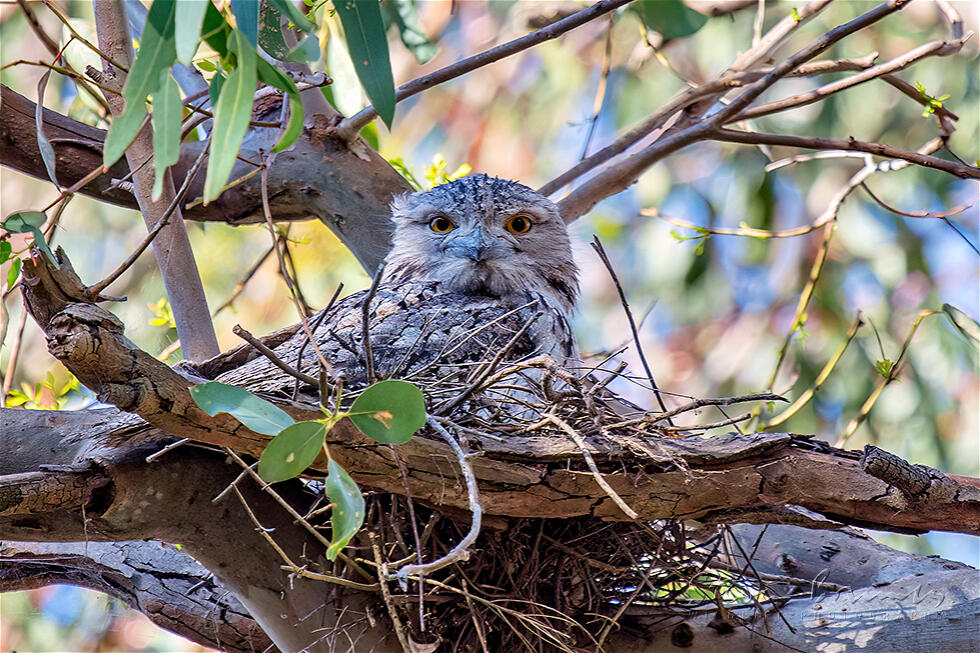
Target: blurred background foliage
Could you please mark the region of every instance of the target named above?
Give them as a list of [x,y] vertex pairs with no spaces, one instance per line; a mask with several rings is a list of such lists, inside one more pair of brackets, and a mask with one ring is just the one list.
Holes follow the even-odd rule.
[[[582,350],[603,356],[633,342],[611,279],[587,244],[595,233],[601,238],[624,284],[633,311],[641,321],[640,340],[660,387],[679,396],[717,396],[763,391],[769,383],[783,339],[793,327],[796,304],[823,239],[822,229],[796,238],[762,239],[704,234],[640,214],[646,208],[708,228],[788,229],[812,223],[863,161],[855,157],[818,160],[765,172],[766,163],[798,151],[706,143],[687,148],[652,168],[629,190],[603,202],[571,226],[584,290],[576,328]],[[711,19],[692,37],[666,41],[644,30],[636,13],[626,10],[399,103],[393,129],[368,127],[384,157],[399,161],[425,187],[428,166],[441,165],[446,175],[462,166],[539,187],[653,111],[691,80],[710,79],[751,43],[755,7]],[[875,363],[896,359],[918,313],[950,303],[976,320],[980,315],[977,185],[937,171],[912,167],[873,175],[867,183],[880,198],[907,211],[937,211],[974,203],[949,220],[906,218],[884,210],[859,188],[844,202],[804,325],[795,332],[773,388],[792,401],[807,389],[839,347],[859,311],[865,322],[814,399],[777,428],[836,441],[882,378]],[[872,442],[909,460],[956,474],[979,475],[977,347],[954,329],[943,315],[932,315],[917,330],[899,373],[846,445],[853,449]],[[87,591],[56,587],[0,596],[2,650],[199,650],[150,628],[116,603]],[[418,2],[420,25],[439,50],[424,66],[389,33],[396,85],[515,37],[582,6],[577,2]],[[917,104],[881,82],[870,82],[806,107],[757,120],[759,131],[879,141],[914,150],[937,133],[934,123]],[[95,401],[46,351],[43,337],[29,319],[25,326],[17,293],[4,299],[11,323],[0,357],[10,404],[77,409]],[[54,242],[66,249],[84,281],[103,279],[146,235],[138,213],[76,196],[65,211]],[[270,246],[265,227],[188,223],[212,310],[224,304]],[[968,162],[977,161],[980,136],[976,38],[957,56],[924,60],[898,76],[923,86],[960,117],[951,149]],[[370,279],[319,221],[282,225],[305,297],[314,306],[323,306],[340,282],[348,293],[367,287]],[[146,255],[108,290],[129,300],[112,306],[136,344],[176,362],[175,334],[152,255]],[[214,319],[222,349],[237,345],[234,324],[261,334],[296,321],[273,258],[266,258],[234,301]],[[823,58],[861,57],[878,51],[880,62],[950,33],[934,4],[923,0],[834,46]],[[335,78],[327,96],[348,115],[366,104],[330,17],[321,31],[322,68]],[[0,4],[2,64],[49,59],[16,4]],[[891,546],[978,563],[977,538],[944,534],[915,537],[875,534]],[[55,194],[52,185],[1,169],[2,213],[43,207]],[[781,48],[783,55],[877,4],[856,0],[834,3]],[[53,75],[44,105],[103,128],[92,104],[68,81]],[[0,81],[33,99],[42,68],[24,64],[4,68]],[[78,32],[95,40],[89,1],[63,2]],[[791,95],[818,86],[817,79],[782,80],[763,100]],[[46,31],[67,40],[61,23],[41,5],[35,11]],[[615,389],[643,405],[653,405],[649,391],[624,381]],[[792,2],[766,2],[766,28],[793,10]],[[953,1],[969,28],[978,24],[977,3]],[[67,52],[77,69],[94,61],[77,42]],[[642,371],[634,346],[616,356]],[[21,328],[24,332],[15,368],[9,364]],[[699,419],[716,422],[722,415],[705,410]],[[603,86],[603,60],[608,50],[609,72]]]

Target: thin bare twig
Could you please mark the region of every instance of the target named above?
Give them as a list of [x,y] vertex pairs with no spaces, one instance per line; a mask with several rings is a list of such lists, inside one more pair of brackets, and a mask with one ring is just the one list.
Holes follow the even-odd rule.
[[370,312],[370,304],[376,293],[384,273],[385,265],[383,261],[378,267],[371,285],[361,304],[361,309],[362,319],[361,324],[362,346],[364,350],[365,362],[365,367],[369,383],[373,384],[376,380],[374,365],[373,354],[370,343],[370,326],[369,322]]
[[[556,38],[568,31],[592,20],[597,17],[629,2],[631,0],[601,0],[591,6],[554,23],[514,40],[462,60],[400,86],[396,91],[396,103],[422,91],[455,78],[546,41]],[[342,121],[337,127],[337,134],[346,140],[354,138],[364,126],[378,116],[373,106],[369,106],[351,117]]]
[[899,215],[912,218],[935,218],[941,220],[957,233],[962,240],[976,253],[980,256],[980,249],[948,219],[951,216],[960,213],[973,206],[974,203],[958,207],[942,212],[929,212],[925,211],[913,212],[907,212],[889,205],[881,199],[863,182],[860,185],[865,192],[880,206],[886,210]]
[[476,540],[480,532],[483,508],[480,502],[479,493],[475,476],[467,456],[453,436],[442,426],[436,418],[429,416],[427,422],[449,445],[457,457],[458,464],[465,480],[468,494],[469,507],[472,516],[470,529],[464,538],[444,556],[432,562],[424,564],[406,565],[397,570],[391,578],[404,580],[411,576],[416,576],[420,578],[425,574],[432,572],[458,562],[469,560],[469,548]]
[[232,330],[234,334],[238,336],[247,342],[267,358],[277,367],[289,375],[297,379],[314,387],[318,387],[318,380],[295,369],[280,359],[275,352],[246,330],[237,324]]

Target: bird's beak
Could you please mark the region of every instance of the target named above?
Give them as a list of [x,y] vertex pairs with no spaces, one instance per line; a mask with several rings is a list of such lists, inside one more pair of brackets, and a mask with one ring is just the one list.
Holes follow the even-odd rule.
[[447,253],[460,258],[466,258],[475,261],[480,261],[485,259],[490,245],[490,243],[482,227],[478,225],[473,230],[466,234],[462,234],[454,238],[447,249]]

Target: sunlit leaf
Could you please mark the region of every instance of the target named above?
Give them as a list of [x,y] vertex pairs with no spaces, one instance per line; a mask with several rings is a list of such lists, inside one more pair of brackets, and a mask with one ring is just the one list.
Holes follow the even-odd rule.
[[385,31],[379,4],[373,1],[359,2],[352,0],[335,0],[334,5],[337,13],[343,25],[349,52],[359,79],[379,116],[390,129],[392,124],[395,108],[395,92]]
[[342,41],[337,35],[340,29],[332,24],[330,36],[325,44],[327,71],[334,82],[324,90],[333,105],[344,115],[352,115],[364,107],[362,88],[349,53]]
[[224,83],[214,110],[214,122],[209,162],[203,196],[205,203],[218,198],[230,176],[249,125],[257,79],[255,51],[238,29],[229,36],[228,47],[237,54],[238,66]]
[[239,387],[217,382],[208,382],[190,387],[190,394],[201,409],[212,416],[222,412],[230,414],[252,431],[267,435],[275,435],[284,429],[294,424],[293,418],[273,404]]
[[365,505],[363,496],[356,484],[346,471],[331,458],[328,463],[328,475],[325,481],[325,491],[330,502],[334,504],[331,514],[332,535],[331,542],[326,554],[328,559],[332,561],[362,526],[365,514]]
[[12,245],[9,241],[5,240],[0,242],[0,264],[4,263],[11,258],[12,254]]
[[37,101],[35,107],[36,136],[39,150],[49,178],[56,187],[60,189],[56,176],[55,166],[56,162],[55,154],[52,146],[45,133],[43,115],[44,93],[50,76],[51,70],[47,69],[38,81],[37,88]]
[[303,110],[301,97],[297,87],[290,77],[268,62],[260,58],[257,61],[257,70],[259,79],[264,83],[284,91],[289,99],[289,120],[278,142],[271,152],[279,152],[293,144],[302,133],[303,125]]
[[307,36],[294,47],[289,47],[285,41],[281,28],[281,16],[272,5],[267,4],[263,6],[258,41],[264,51],[271,56],[282,61],[294,61],[298,62],[315,61],[319,59],[320,53],[319,43],[315,35]]
[[198,48],[203,20],[208,6],[212,0],[181,0],[176,4],[175,25],[175,47],[177,60],[186,66],[190,66],[193,58]]
[[980,325],[968,315],[951,304],[943,303],[942,310],[953,325],[961,334],[977,343],[980,343]]
[[147,113],[145,99],[158,89],[162,79],[161,71],[170,67],[176,59],[175,40],[175,0],[155,0],[149,10],[140,43],[140,48],[136,59],[127,76],[123,94],[125,105],[123,113],[113,120],[103,146],[103,165],[110,166],[120,158],[136,136]]
[[297,476],[312,464],[323,447],[324,439],[329,428],[321,421],[305,421],[291,425],[284,429],[269,442],[261,456],[258,469],[260,476],[268,483],[280,482]]
[[179,156],[180,140],[182,125],[181,121],[183,109],[179,86],[168,68],[161,71],[162,79],[160,87],[153,97],[153,110],[152,114],[155,181],[151,197],[154,201],[158,200],[162,193],[166,169],[178,161]]
[[666,39],[681,38],[695,33],[701,29],[707,21],[708,17],[688,7],[680,0],[641,0],[631,5],[639,14],[646,27],[659,33]]
[[426,417],[424,399],[421,390],[412,383],[398,380],[385,380],[377,383],[364,390],[354,401],[350,410],[350,419],[362,432],[378,442],[393,444],[407,442],[425,423]]
[[420,64],[424,64],[433,58],[439,49],[425,36],[419,23],[418,12],[415,0],[386,0],[384,6],[398,30],[402,42]]
[[228,42],[232,29],[221,13],[210,0],[208,0],[201,35],[203,40],[223,59],[228,55]]

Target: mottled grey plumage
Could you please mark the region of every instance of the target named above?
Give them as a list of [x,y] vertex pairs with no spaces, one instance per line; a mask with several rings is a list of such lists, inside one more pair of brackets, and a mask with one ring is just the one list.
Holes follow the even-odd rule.
[[[464,382],[480,363],[492,359],[526,326],[525,335],[513,342],[504,361],[516,361],[536,354],[547,354],[561,364],[578,359],[569,319],[578,293],[577,269],[572,258],[569,237],[554,203],[519,183],[475,174],[422,192],[397,197],[392,204],[395,230],[384,273],[369,309],[370,343],[377,377],[448,379]],[[366,290],[341,300],[325,314],[315,333],[322,352],[334,368],[345,375],[347,387],[365,385],[367,379],[361,322]],[[261,357],[221,376],[219,380],[268,394],[291,391],[295,381]],[[295,359],[306,338],[302,331],[275,350],[284,361],[315,377],[318,363],[312,347],[306,346],[300,362]],[[453,227],[442,234],[432,225],[435,219],[447,219]]]

